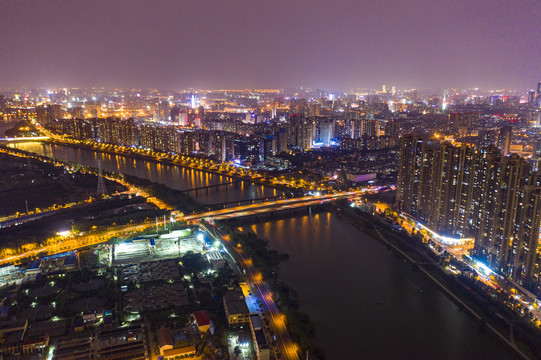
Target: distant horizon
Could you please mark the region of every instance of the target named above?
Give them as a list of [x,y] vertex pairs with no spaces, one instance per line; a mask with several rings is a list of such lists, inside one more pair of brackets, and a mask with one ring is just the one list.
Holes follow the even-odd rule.
[[541,49],[539,36],[540,2],[528,0],[503,1],[461,0],[451,2],[440,0],[385,0],[376,2],[343,0],[315,0],[308,2],[293,0],[238,0],[234,2],[207,0],[118,0],[112,1],[59,0],[55,1],[0,1],[0,65],[0,87],[58,88],[85,85],[112,88],[191,88],[208,89],[289,88],[301,86],[312,88],[343,89],[366,87],[377,89],[383,84],[399,88],[432,89],[460,88],[505,89],[531,89],[541,76]]
[[328,92],[340,92],[369,91],[377,91],[381,92],[384,85],[388,88],[386,92],[390,94],[393,86],[395,87],[396,91],[404,92],[411,91],[468,91],[491,92],[526,92],[535,90],[537,86],[537,82],[533,82],[531,87],[522,89],[507,87],[484,88],[478,87],[443,87],[419,88],[409,87],[405,88],[387,84],[383,84],[378,87],[361,87],[345,88],[294,86],[270,87],[253,87],[237,88],[233,87],[227,88],[200,88],[190,87],[186,88],[164,87],[146,87],[94,86],[58,86],[54,87],[40,86],[22,86],[0,87],[0,92],[23,90],[31,91],[35,90],[52,91],[58,91],[63,89],[104,90],[129,91],[135,90],[142,91],[168,91],[189,92],[193,91],[208,92],[233,91],[239,92],[246,91],[274,91],[297,90],[306,90],[308,91],[321,90]]

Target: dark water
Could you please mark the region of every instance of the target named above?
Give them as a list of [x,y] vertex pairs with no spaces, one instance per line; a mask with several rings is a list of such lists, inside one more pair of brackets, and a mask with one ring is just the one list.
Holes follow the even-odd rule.
[[[123,156],[106,154],[83,149],[77,149],[70,147],[32,142],[11,144],[13,146],[28,151],[90,166],[97,167],[99,159],[104,170],[131,175],[161,183],[169,187],[182,190],[195,188],[215,184],[220,184],[231,182],[231,178],[224,176],[178,166],[166,165],[149,161],[138,160]],[[281,195],[280,191],[260,185],[249,185],[245,183],[239,183],[237,187],[233,185],[198,192],[197,199],[205,204],[211,204]],[[195,197],[195,191],[189,194]]]
[[308,313],[316,325],[316,343],[325,347],[328,360],[343,359],[516,359],[517,355],[487,331],[481,330],[473,318],[461,311],[428,279],[421,272],[411,270],[411,265],[404,263],[402,258],[371,237],[359,231],[346,221],[331,213],[321,213],[313,216],[303,215],[245,226],[242,230],[251,230],[269,241],[274,249],[289,254],[291,258],[282,265],[280,277],[299,293],[301,310]]

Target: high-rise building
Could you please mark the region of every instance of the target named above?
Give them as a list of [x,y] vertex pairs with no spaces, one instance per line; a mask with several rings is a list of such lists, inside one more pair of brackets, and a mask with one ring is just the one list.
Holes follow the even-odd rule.
[[181,111],[179,106],[177,105],[176,105],[172,107],[170,111],[170,122],[174,124],[176,124],[178,123],[180,111]]
[[307,118],[301,114],[292,114],[289,119],[287,127],[288,129],[288,145],[295,148],[299,148],[304,150],[308,150],[312,148],[315,132],[315,123],[311,118]]
[[278,152],[287,152],[288,138],[288,132],[286,128],[280,128],[278,132],[278,137],[277,135],[278,141]]
[[517,205],[518,209],[515,222],[515,236],[512,242],[509,263],[510,264],[509,275],[521,284],[539,292],[541,286],[538,267],[539,254],[538,252],[541,222],[541,173],[534,173],[525,178],[518,195]]
[[396,205],[398,209],[416,217],[420,208],[419,203],[419,192],[421,181],[421,175],[423,147],[426,143],[422,138],[410,135],[406,135],[400,139],[400,154],[399,167],[397,181],[397,186]]
[[528,175],[530,165],[522,158],[514,154],[506,157],[499,155],[489,159],[488,173],[486,177],[486,183],[480,199],[481,203],[480,210],[480,225],[477,233],[474,250],[476,254],[486,260],[491,268],[507,273],[509,257],[510,244],[514,237],[513,228],[516,216],[518,195],[522,178]]
[[536,92],[533,90],[532,90],[528,92],[528,105],[531,107],[535,107],[536,105]]
[[526,160],[515,154],[504,156],[497,147],[472,148],[464,144],[458,147],[448,143],[439,143],[422,139],[408,134],[400,139],[400,158],[396,206],[400,210],[412,215],[437,232],[452,236],[475,237],[474,254],[498,272],[511,275],[515,279],[529,288],[533,288],[539,284],[539,238],[541,223],[541,175],[536,173],[531,174],[529,165]]
[[507,156],[509,153],[511,143],[512,131],[512,127],[510,126],[505,126],[500,129],[498,139],[498,147],[502,152],[503,156]]

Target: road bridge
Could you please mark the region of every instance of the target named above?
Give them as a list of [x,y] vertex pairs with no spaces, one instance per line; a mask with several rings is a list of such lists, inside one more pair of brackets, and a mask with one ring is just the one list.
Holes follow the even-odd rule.
[[198,192],[201,191],[206,190],[206,193],[208,193],[210,189],[214,189],[218,190],[218,188],[222,187],[226,187],[230,185],[235,185],[235,188],[238,188],[238,184],[244,181],[245,180],[234,180],[229,182],[211,185],[194,188],[190,189],[183,190],[180,192],[186,193],[195,192],[197,197]]
[[178,218],[179,221],[187,221],[204,219],[213,220],[222,220],[280,211],[303,207],[316,205],[350,197],[355,197],[363,194],[366,191],[341,192],[332,194],[309,196],[272,201],[223,209],[197,214],[190,215]]
[[278,196],[259,197],[261,198],[247,199],[243,200],[231,201],[221,203],[209,204],[205,204],[205,206],[212,208],[225,208],[228,206],[226,205],[236,204],[240,206],[247,203],[250,204],[254,204],[259,202],[263,202],[274,201],[285,198],[285,196],[283,195],[276,195]]
[[47,140],[51,138],[48,136],[35,136],[33,137],[12,137],[0,138],[0,142],[14,143],[19,142],[39,141]]

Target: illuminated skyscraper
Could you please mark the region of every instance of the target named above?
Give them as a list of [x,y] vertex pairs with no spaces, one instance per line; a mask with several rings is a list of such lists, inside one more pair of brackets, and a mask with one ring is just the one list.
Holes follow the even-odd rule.
[[400,158],[397,182],[397,191],[396,204],[398,209],[416,217],[418,216],[420,208],[419,203],[419,196],[421,180],[421,171],[423,163],[422,155],[424,142],[422,138],[410,135],[406,135],[400,139]]
[[514,223],[516,216],[518,196],[522,179],[529,174],[529,166],[523,158],[514,154],[506,157],[500,155],[489,160],[488,173],[486,177],[486,186],[480,197],[481,205],[480,224],[476,238],[474,250],[477,255],[485,259],[492,268],[499,271],[506,272],[508,268],[510,245],[513,240]]
[[312,144],[314,139],[315,131],[316,130],[314,121],[310,118],[306,118],[303,114],[292,114],[289,119],[287,127],[288,131],[288,143],[291,147],[298,148],[305,150],[312,148]]
[[[400,160],[397,185],[397,208],[417,218],[436,231],[442,234],[476,238],[474,250],[475,254],[486,261],[493,269],[503,272],[509,271],[510,267],[512,243],[515,254],[521,258],[519,249],[531,249],[532,239],[537,236],[531,229],[524,230],[524,226],[517,228],[517,215],[522,223],[527,217],[538,216],[533,208],[519,216],[526,201],[537,201],[537,190],[524,187],[530,170],[526,160],[516,155],[502,156],[499,150],[492,146],[480,149],[473,149],[466,145],[458,147],[448,143],[439,144],[408,135],[400,139]],[[530,179],[530,184],[536,182]]]
[[535,173],[525,178],[518,195],[517,205],[518,209],[516,216],[515,227],[515,235],[513,239],[509,262],[510,266],[509,275],[521,284],[530,288],[540,290],[539,263],[539,251],[538,253],[541,222],[541,174]]

